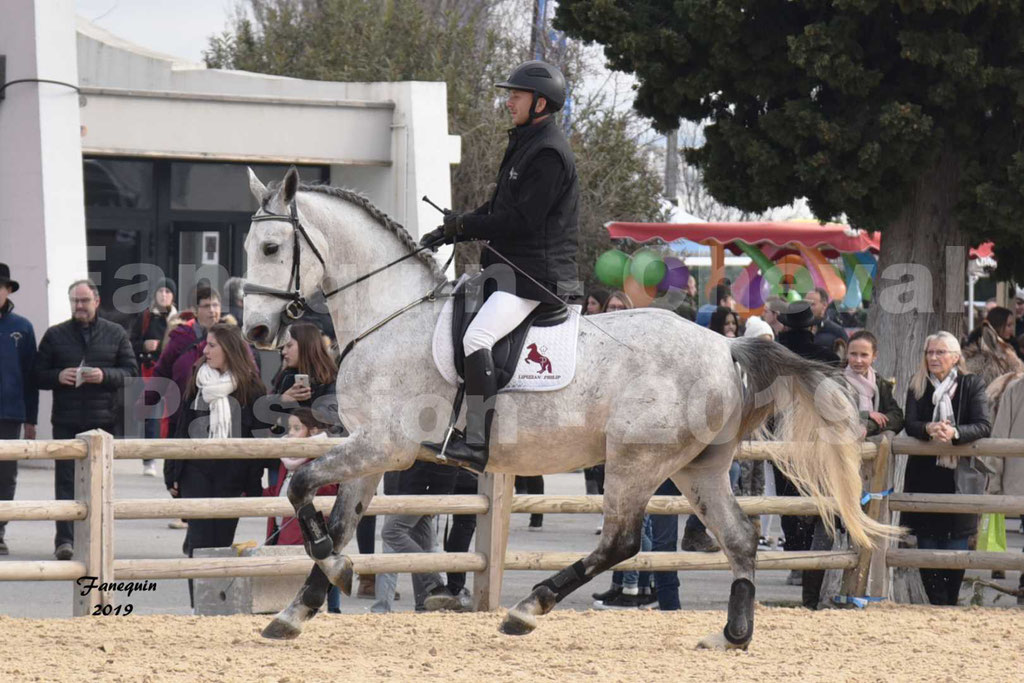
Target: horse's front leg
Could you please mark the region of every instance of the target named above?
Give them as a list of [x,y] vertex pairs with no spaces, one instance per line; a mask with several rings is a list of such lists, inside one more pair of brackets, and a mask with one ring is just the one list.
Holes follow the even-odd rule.
[[[329,580],[347,595],[351,593],[352,562],[339,551],[350,541],[358,522],[373,497],[382,472],[400,465],[390,461],[390,454],[377,455],[373,451],[354,448],[338,447],[322,457],[299,468],[292,477],[288,492],[289,499],[296,511],[296,517],[302,531],[307,552],[317,563]],[[340,482],[339,493],[328,524],[313,505],[313,498],[317,489],[325,484]]]

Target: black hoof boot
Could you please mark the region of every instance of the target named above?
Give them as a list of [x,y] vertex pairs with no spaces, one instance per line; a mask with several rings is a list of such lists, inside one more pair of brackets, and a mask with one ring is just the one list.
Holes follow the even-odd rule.
[[310,502],[300,508],[296,514],[303,536],[307,553],[316,560],[322,560],[327,558],[333,550],[333,543],[322,514],[316,510],[314,504]]
[[753,633],[754,619],[755,585],[748,579],[736,579],[732,584],[728,606],[728,614],[727,623],[724,629],[724,637],[733,645],[744,645],[750,641]]

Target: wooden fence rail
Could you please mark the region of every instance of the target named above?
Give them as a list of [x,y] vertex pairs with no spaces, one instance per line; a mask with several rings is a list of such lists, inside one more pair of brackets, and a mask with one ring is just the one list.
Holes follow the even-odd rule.
[[[115,519],[270,517],[290,515],[292,506],[283,498],[125,499],[114,499],[113,459],[165,458],[192,459],[276,458],[281,456],[281,442],[271,439],[177,440],[115,440],[108,434],[94,430],[69,441],[0,441],[0,460],[76,459],[76,501],[17,501],[0,503],[0,520],[75,520],[76,562],[14,561],[0,563],[0,580],[72,580],[84,575],[96,576],[98,581],[306,574],[313,564],[306,554],[217,558],[117,559],[112,555]],[[512,476],[488,473],[480,478],[480,494],[453,496],[391,496],[374,498],[366,514],[478,514],[476,552],[407,554],[351,555],[355,571],[365,574],[392,572],[461,571],[474,572],[474,595],[478,609],[492,609],[499,604],[503,570],[557,571],[584,557],[586,553],[507,551],[509,514],[601,514],[602,496],[512,496]],[[1024,554],[894,549],[883,547],[843,551],[759,552],[756,567],[763,569],[844,569],[844,592],[851,595],[877,594],[885,584],[873,579],[891,567],[1024,569]],[[868,491],[882,491],[891,480],[893,454],[1024,457],[1024,440],[985,439],[966,446],[943,445],[887,436],[877,443],[862,443],[860,456],[871,463]],[[887,524],[893,511],[1024,514],[1024,496],[979,496],[901,493],[871,499],[866,513]],[[729,569],[724,553],[640,553],[615,568],[659,571]],[[740,508],[747,514],[817,515],[817,505],[806,497],[739,497]],[[290,440],[287,455],[297,457],[320,457],[340,440]],[[691,505],[682,497],[654,496],[646,509],[651,514],[691,514]],[[89,614],[94,605],[111,604],[114,596],[94,590],[85,598],[75,591],[74,614]],[[737,459],[765,460],[773,448],[793,448],[795,444],[744,443]],[[334,497],[317,497],[316,507],[326,512],[333,506]]]

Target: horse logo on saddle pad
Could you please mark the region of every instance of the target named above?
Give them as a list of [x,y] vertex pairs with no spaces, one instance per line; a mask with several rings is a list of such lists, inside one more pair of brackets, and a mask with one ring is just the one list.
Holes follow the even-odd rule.
[[[575,374],[577,341],[581,307],[542,304],[510,334],[498,342],[492,351],[500,392],[519,391],[551,391],[564,388],[571,382]],[[433,337],[433,354],[436,367],[447,382],[457,386],[462,375],[462,337],[476,313],[466,310],[468,277],[463,276],[456,285],[453,297],[446,302],[437,320]]]

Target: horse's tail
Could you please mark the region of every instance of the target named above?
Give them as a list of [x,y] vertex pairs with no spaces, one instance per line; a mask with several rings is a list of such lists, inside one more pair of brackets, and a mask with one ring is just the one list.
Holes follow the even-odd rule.
[[[829,532],[835,532],[834,515],[839,515],[851,537],[860,547],[869,547],[880,541],[901,535],[903,530],[877,522],[866,515],[861,508],[860,439],[862,431],[857,410],[851,393],[838,370],[825,364],[801,358],[775,342],[754,338],[743,338],[730,343],[732,357],[740,369],[744,387],[743,431],[754,431],[754,437],[770,443],[774,441],[794,443],[798,446],[769,448],[771,460],[804,494],[812,497]],[[770,426],[768,418],[774,414],[774,424]]]

